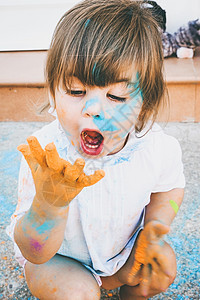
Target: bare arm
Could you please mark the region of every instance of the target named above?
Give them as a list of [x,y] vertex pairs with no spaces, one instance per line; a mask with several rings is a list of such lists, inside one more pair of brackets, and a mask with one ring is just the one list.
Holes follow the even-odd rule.
[[38,264],[44,263],[54,256],[57,252],[60,247],[64,237],[64,233],[68,214],[68,207],[54,207],[46,203],[42,203],[35,198],[30,208],[27,212],[17,223],[15,227],[14,236],[15,241],[20,249],[24,257],[29,261],[33,263]]
[[60,158],[53,143],[47,145],[44,151],[35,137],[29,137],[27,140],[29,145],[22,145],[18,147],[24,156],[31,170],[35,186],[36,194],[30,209],[26,213],[17,223],[15,227],[14,238],[24,257],[32,263],[39,264],[46,262],[55,255],[63,241],[68,212],[68,205],[81,191],[84,187],[89,186],[94,184],[104,177],[104,171],[100,170],[96,171],[93,175],[86,176],[83,170],[85,163],[83,159],[77,159],[73,165],[66,161]]
[[173,220],[176,215],[177,211],[181,204],[183,199],[184,193],[184,189],[180,188],[175,188],[170,191],[166,192],[152,193],[151,195],[151,199],[149,205],[146,207],[145,224],[153,220],[161,221],[163,223],[170,226]]

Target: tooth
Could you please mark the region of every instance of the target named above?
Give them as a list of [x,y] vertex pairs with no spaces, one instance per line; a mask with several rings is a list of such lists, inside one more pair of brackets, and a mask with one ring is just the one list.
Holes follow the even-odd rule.
[[86,143],[86,145],[88,148],[92,148],[93,149],[98,148],[98,145],[91,145]]

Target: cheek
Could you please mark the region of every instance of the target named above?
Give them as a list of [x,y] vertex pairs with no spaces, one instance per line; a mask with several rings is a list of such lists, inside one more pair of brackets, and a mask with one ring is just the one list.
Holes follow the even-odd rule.
[[60,107],[59,106],[56,110],[59,120],[65,120],[67,118],[68,114],[67,109]]
[[57,114],[60,119],[64,119],[67,114],[67,108],[65,104],[64,106],[64,101],[63,96],[59,96],[57,100],[56,98],[56,110]]
[[115,126],[122,132],[119,134],[121,138],[123,138],[127,135],[134,124],[135,124],[141,108],[141,101],[138,99],[133,99],[128,103],[123,104],[125,105],[119,105],[115,108],[113,116]]
[[56,107],[57,116],[60,123],[64,131],[68,138],[72,138],[71,137],[73,134],[73,120],[74,120],[70,115],[70,110],[69,110],[65,107],[57,106],[59,107]]
[[64,103],[64,105],[61,101],[61,103],[58,103],[57,107],[56,105],[56,110],[58,118],[61,124],[65,124],[65,125],[69,124],[70,121],[71,125],[76,118],[76,111],[73,107],[72,105],[67,105],[67,103]]

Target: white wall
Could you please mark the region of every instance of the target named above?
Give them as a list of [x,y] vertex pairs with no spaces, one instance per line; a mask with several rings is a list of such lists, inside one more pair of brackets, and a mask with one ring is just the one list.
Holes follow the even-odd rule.
[[[58,21],[63,14],[67,10],[80,0],[0,0],[0,51],[19,50],[35,50],[48,49],[54,29]],[[161,5],[167,12],[167,30],[170,32],[174,32],[179,27],[190,20],[200,18],[200,0],[157,0],[157,3]]]
[[156,0],[156,1],[162,8],[166,10],[167,22],[167,31],[171,33],[175,32],[179,27],[185,24],[189,21],[194,20],[199,18],[200,20],[200,0]]
[[19,50],[37,50],[48,49],[51,39],[53,32],[58,21],[64,13],[76,3],[80,0],[0,0],[0,51]]

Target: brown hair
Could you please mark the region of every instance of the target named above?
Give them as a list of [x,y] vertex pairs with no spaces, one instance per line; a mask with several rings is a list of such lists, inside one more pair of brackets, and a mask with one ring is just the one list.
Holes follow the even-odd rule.
[[116,82],[122,77],[122,71],[127,67],[137,71],[137,78],[140,90],[142,91],[143,99],[142,109],[138,117],[138,121],[135,127],[138,132],[142,130],[147,122],[151,117],[154,122],[164,95],[165,87],[162,70],[163,66],[163,59],[161,39],[158,26],[149,9],[145,7],[145,1],[121,0],[86,0],[81,2],[64,14],[56,27],[48,54],[46,68],[46,75],[47,85],[51,95],[55,101],[55,91],[61,85],[68,89],[70,85],[70,79],[73,76],[77,77],[83,84],[90,86],[105,86]]

